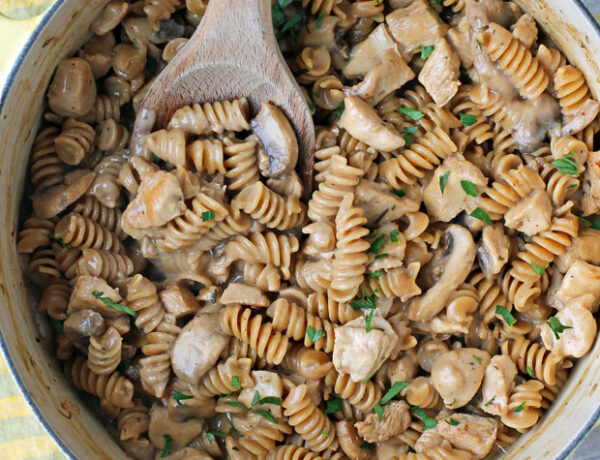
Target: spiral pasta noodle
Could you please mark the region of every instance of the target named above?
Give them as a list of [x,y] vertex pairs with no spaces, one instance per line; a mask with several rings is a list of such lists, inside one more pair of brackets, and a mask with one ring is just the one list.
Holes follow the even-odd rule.
[[30,169],[31,173],[31,183],[34,191],[44,189],[51,186],[63,183],[63,169],[61,160],[57,156],[54,142],[58,134],[58,128],[50,126],[37,133],[31,153],[31,165]]
[[292,444],[288,445],[281,445],[267,455],[267,460],[322,460],[322,457],[308,449],[295,445]]
[[43,291],[36,307],[38,311],[45,311],[52,318],[59,320],[66,319],[66,315],[68,304],[72,290],[68,283],[61,279],[57,279],[46,286]]
[[120,99],[116,97],[110,96],[103,94],[98,94],[92,107],[92,108],[81,120],[87,123],[98,123],[109,119],[113,119],[120,122],[121,111],[120,110]]
[[[516,386],[510,396],[507,414],[501,417],[501,422],[511,428],[513,428],[520,432],[524,432],[536,423],[540,415],[540,408],[542,404],[542,398],[541,391],[544,386],[542,382],[535,380],[531,380]],[[519,412],[518,408],[522,408]]]
[[307,309],[308,313],[315,315],[325,320],[338,324],[344,324],[360,316],[360,313],[350,307],[348,303],[343,302],[339,302],[333,299],[333,298],[328,291],[324,293],[314,292],[309,295],[307,301]]
[[81,199],[77,201],[73,207],[73,211],[96,222],[102,227],[103,227],[117,235],[120,239],[124,239],[126,235],[122,232],[120,224],[121,216],[121,210],[117,208],[111,208],[103,205],[97,200],[89,195],[85,195]]
[[114,233],[102,227],[93,220],[75,212],[71,212],[63,217],[56,225],[55,234],[57,237],[61,238],[64,243],[76,248],[86,248],[99,249],[119,253],[123,253],[124,249],[122,244]]
[[252,360],[249,358],[238,358],[231,356],[226,361],[219,364],[212,368],[202,379],[199,386],[198,394],[204,397],[211,397],[216,395],[230,393],[239,390],[233,383],[233,376],[237,377],[240,384],[241,388],[248,388],[254,386],[254,381],[250,374]]
[[557,69],[554,75],[554,88],[556,92],[563,115],[568,118],[574,116],[581,108],[583,103],[592,97],[584,76],[578,69],[570,65],[563,65]]
[[60,160],[66,164],[71,165],[78,165],[90,151],[95,138],[95,131],[89,124],[78,121],[72,118],[68,118],[63,124],[61,133],[54,139],[56,153]]
[[133,273],[134,269],[133,263],[130,258],[124,255],[112,252],[92,249],[83,249],[81,257],[78,260],[75,267],[77,276],[88,275],[102,278],[109,281],[120,280],[128,277]]
[[228,158],[225,160],[224,165],[227,170],[225,174],[230,190],[239,190],[252,184],[259,180],[259,171],[257,161],[257,143],[253,140],[247,140],[243,142],[227,142],[224,151]]
[[100,375],[109,374],[116,370],[121,360],[122,340],[121,336],[117,330],[113,327],[109,327],[103,335],[98,337],[91,337],[88,349],[88,367],[92,372]]
[[149,418],[148,409],[138,401],[135,405],[135,407],[124,409],[120,412],[117,421],[117,425],[119,432],[119,440],[124,441],[131,439],[137,439],[142,435],[148,431],[149,425]]
[[186,146],[186,155],[192,162],[197,171],[201,172],[205,171],[211,174],[220,173],[225,174],[226,172],[224,161],[223,143],[216,139],[199,139]]
[[562,359],[554,355],[542,346],[521,336],[517,339],[507,341],[501,344],[502,354],[509,356],[517,366],[520,372],[524,374],[528,374],[528,368],[532,372],[535,378],[548,385],[555,385],[557,381],[557,373],[560,369]]
[[137,316],[135,322],[136,326],[142,329],[144,332],[149,333],[156,329],[163,320],[165,314],[158,297],[157,289],[152,282],[140,274],[135,274],[127,287],[127,294],[125,300],[126,304],[136,312]]
[[269,264],[251,263],[244,263],[243,277],[245,281],[254,285],[264,291],[270,291],[274,292],[279,290],[281,286],[281,273],[279,269],[273,265]]
[[19,233],[17,239],[17,249],[19,253],[32,253],[37,249],[43,247],[48,246],[50,242],[50,236],[54,230],[55,224],[52,220],[44,219],[33,216],[27,219],[23,224],[23,228]]
[[381,389],[371,381],[363,382],[353,382],[348,374],[340,374],[332,369],[325,378],[325,384],[331,387],[334,393],[339,395],[358,410],[366,412],[372,409],[381,400]]
[[180,128],[186,132],[191,134],[200,135],[213,133],[221,133],[224,131],[241,131],[251,129],[248,122],[249,106],[247,98],[241,98],[230,101],[218,101],[211,103],[199,104],[195,104],[178,109],[171,118],[168,125],[169,129]]
[[181,4],[181,0],[144,0],[143,10],[146,15],[149,22],[154,30],[157,31],[160,29],[160,21],[169,19],[175,11]]

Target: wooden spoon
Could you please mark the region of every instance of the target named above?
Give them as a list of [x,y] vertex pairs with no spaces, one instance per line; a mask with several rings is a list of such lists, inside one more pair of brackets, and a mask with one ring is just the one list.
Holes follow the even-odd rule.
[[310,188],[315,144],[314,124],[307,104],[279,49],[273,29],[270,0],[211,0],[199,26],[185,46],[157,77],[142,102],[136,118],[131,143],[132,154],[140,154],[143,150],[139,144],[139,137],[154,130],[165,127],[175,110],[186,105],[245,97],[249,100],[253,114],[257,113],[262,102],[271,101],[283,111],[296,131],[300,150],[298,169],[306,186]]

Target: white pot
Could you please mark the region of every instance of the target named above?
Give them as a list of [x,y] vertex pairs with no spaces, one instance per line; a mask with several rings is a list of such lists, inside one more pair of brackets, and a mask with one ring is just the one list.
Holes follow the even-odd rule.
[[[36,338],[43,337],[47,326],[40,321],[28,298],[29,283],[23,278],[16,249],[17,228],[30,150],[44,107],[44,95],[54,69],[60,59],[73,53],[90,35],[89,26],[107,0],[58,0],[46,14],[18,59],[0,95],[0,196],[4,197],[0,212],[0,254],[2,258],[0,269],[0,347],[4,352],[12,372],[28,401],[43,424],[68,456],[85,460],[126,458],[96,416],[89,410],[66,380],[56,360]],[[578,363],[553,407],[529,433],[521,438],[503,458],[508,459],[557,459],[566,457],[600,415],[600,340],[592,351]],[[514,0],[533,16],[574,65],[582,70],[595,97],[600,96],[600,28],[578,0]],[[65,401],[75,407],[69,419],[63,414]]]

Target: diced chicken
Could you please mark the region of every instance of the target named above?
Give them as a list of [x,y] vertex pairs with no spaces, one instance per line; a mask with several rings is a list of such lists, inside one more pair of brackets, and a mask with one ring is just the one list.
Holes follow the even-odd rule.
[[399,267],[403,265],[404,254],[406,246],[406,239],[399,229],[398,225],[393,223],[389,223],[377,227],[374,231],[374,237],[372,241],[383,238],[383,244],[380,253],[388,256],[377,259],[374,254],[370,255],[368,266],[368,271],[371,273],[381,270],[388,270]]
[[466,69],[470,69],[473,65],[473,55],[470,40],[469,42],[470,26],[469,18],[465,15],[459,22],[457,26],[449,29],[447,33],[447,36],[453,48],[458,55],[462,64]]
[[592,265],[582,260],[577,260],[569,269],[564,276],[561,284],[555,295],[557,299],[565,305],[576,298],[581,298],[582,305],[594,313],[598,310],[600,299],[600,267]]
[[418,77],[418,79],[438,106],[444,106],[452,99],[457,92],[461,83],[459,79],[460,73],[460,57],[454,52],[445,38],[441,38],[436,43],[432,53],[426,62]]
[[169,221],[182,214],[185,210],[184,196],[180,184],[175,175],[160,170],[153,173],[143,176],[136,198],[129,203],[122,216],[122,224],[123,230],[130,234],[129,229],[143,229],[165,225]]
[[432,382],[434,386],[443,399],[446,406],[455,409],[465,406],[471,400],[478,390],[481,385],[486,367],[490,361],[490,355],[486,351],[474,348],[464,348],[446,352],[438,356],[434,361],[431,373]]
[[501,224],[483,227],[481,242],[478,247],[478,255],[479,263],[485,275],[488,276],[499,274],[502,269],[508,260],[510,247],[510,239],[505,235]]
[[[460,154],[455,154],[445,159],[443,163],[435,171],[430,181],[423,191],[423,200],[431,219],[446,222],[450,221],[464,210],[473,210],[476,206],[476,197],[467,194],[463,188],[462,181],[470,181],[473,185],[482,187],[487,185],[487,179],[478,167],[468,161]],[[448,173],[443,193],[440,186],[440,179]]]
[[552,329],[549,323],[543,324],[540,334],[545,347],[550,350],[557,356],[569,356],[577,358],[584,356],[590,349],[594,342],[597,331],[596,321],[589,309],[585,307],[585,298],[580,297],[566,304],[555,316],[559,323],[555,325],[563,331]]
[[160,292],[160,298],[165,309],[169,313],[173,314],[177,319],[198,311],[200,306],[193,293],[182,283],[178,283],[167,287]]
[[219,325],[219,312],[205,314],[201,313],[185,325],[173,345],[171,356],[171,361],[174,373],[180,378],[192,384],[197,384],[199,380],[217,361],[222,352],[229,342],[230,337],[223,333]]
[[238,400],[248,407],[252,407],[257,410],[265,410],[271,413],[273,416],[278,418],[282,416],[281,408],[280,404],[266,403],[253,405],[253,401],[257,391],[261,399],[267,397],[282,398],[283,392],[283,387],[281,379],[278,373],[267,371],[252,371],[251,375],[255,382],[255,386],[250,388],[246,388],[241,391]]
[[242,283],[230,283],[224,291],[220,299],[220,302],[225,305],[230,304],[240,304],[258,307],[267,307],[270,303],[268,298],[259,288]]
[[[396,346],[398,339],[391,325],[383,318],[376,316],[372,318],[370,331],[366,332],[366,323],[365,318],[361,316],[336,329],[333,356],[333,365],[339,373],[348,374],[354,382],[361,382],[375,373],[388,358]],[[356,353],[359,349],[362,353]]]
[[48,91],[48,102],[51,109],[58,115],[74,117],[82,116],[90,111],[96,98],[97,91],[96,84],[91,67],[86,60],[79,58],[71,58],[60,61],[57,67]]
[[150,415],[150,422],[148,432],[148,438],[159,451],[163,450],[167,441],[166,434],[172,438],[171,451],[177,451],[184,448],[188,444],[195,438],[201,434],[203,430],[203,421],[199,419],[191,419],[187,421],[178,422],[169,418],[167,409],[155,403],[152,407]]
[[[435,448],[441,445],[444,443],[444,439],[441,435],[430,430],[425,430],[427,431],[423,431],[415,443],[414,448],[415,452],[424,452],[426,449]],[[437,419],[442,419],[445,417],[440,415],[448,411],[443,411],[438,414]]]
[[382,442],[386,441],[404,432],[409,426],[411,419],[409,405],[404,401],[393,401],[384,406],[384,413],[380,422],[378,415],[374,413],[370,413],[364,421],[355,424],[359,434],[364,440],[371,443]]
[[444,267],[441,277],[437,281],[426,293],[412,300],[408,308],[408,319],[415,321],[429,321],[439,314],[445,307],[453,291],[464,282],[471,269],[476,256],[476,249],[471,232],[462,226],[453,224],[448,227],[441,240],[441,248],[444,252],[444,256],[435,262]]
[[265,150],[268,161],[266,165],[260,163],[261,169],[262,175],[266,177],[275,177],[283,175],[290,172],[295,168],[298,157],[298,142],[294,131],[290,123],[281,110],[271,103],[263,102],[260,111],[251,122],[251,126],[253,131],[260,141]]
[[596,213],[600,210],[600,151],[596,152],[591,152],[589,152],[586,164],[587,168],[583,176],[583,195],[581,199],[581,205],[584,217]]
[[495,355],[486,368],[482,388],[482,401],[479,407],[482,411],[492,415],[502,416],[506,414],[510,393],[513,383],[518,371],[513,361],[506,355]]
[[183,194],[184,200],[190,199],[207,188],[212,191],[214,191],[213,189],[208,187],[202,183],[199,177],[193,172],[187,169],[182,166],[177,166],[175,170],[172,171],[179,183]]
[[106,305],[99,297],[106,298],[116,303],[121,302],[122,298],[119,294],[118,290],[111,288],[104,279],[86,275],[78,277],[74,288],[70,298],[67,310],[69,313],[78,310],[91,309],[106,317],[114,317],[122,315],[123,313]]
[[573,238],[571,246],[567,248],[566,253],[555,259],[555,265],[561,272],[565,273],[576,260],[580,259],[594,265],[600,265],[600,231],[589,228],[584,228],[579,230],[579,235]]
[[[577,111],[571,115],[568,122],[563,125],[561,133],[562,136],[569,136],[580,132],[594,121],[600,111],[600,103],[590,98],[579,105]],[[562,71],[559,67],[557,74]]]
[[536,23],[534,18],[529,14],[522,14],[518,20],[511,28],[513,36],[519,40],[526,48],[530,48],[536,41],[538,32]]
[[454,413],[450,416],[459,423],[458,424],[438,423],[431,431],[440,435],[449,442],[456,448],[470,452],[480,459],[484,458],[492,449],[498,433],[498,425],[495,419],[488,417],[484,417],[475,415],[458,413]]
[[367,38],[354,47],[351,58],[344,68],[343,72],[345,77],[350,78],[355,78],[362,77],[383,62],[383,56],[387,51],[391,51],[396,55],[401,54],[398,45],[390,34],[388,28],[385,24],[381,24],[369,34]]
[[339,125],[354,137],[377,150],[389,152],[404,146],[406,141],[391,124],[385,123],[371,106],[361,99],[355,96],[349,96],[344,99],[344,111],[339,121]]
[[366,179],[362,179],[357,186],[355,192],[356,205],[362,208],[365,216],[368,220],[367,225],[372,226],[378,223],[383,224],[391,222],[396,220],[410,212],[418,212],[420,203],[406,196],[399,198],[387,184],[374,182]]
[[106,329],[106,324],[101,314],[89,309],[82,309],[74,312],[68,316],[64,323],[64,333],[66,337],[74,341],[81,340],[82,338],[86,338],[103,334]]
[[522,199],[513,206],[506,212],[504,217],[506,227],[514,229],[529,236],[533,236],[550,228],[552,221],[552,205],[549,195],[544,191],[534,190],[530,195]]
[[416,51],[419,46],[428,46],[435,45],[436,42],[445,35],[447,27],[437,14],[425,0],[415,0],[411,4],[404,8],[399,8],[386,16],[385,19],[391,34],[396,41],[403,47],[403,54],[406,58]]

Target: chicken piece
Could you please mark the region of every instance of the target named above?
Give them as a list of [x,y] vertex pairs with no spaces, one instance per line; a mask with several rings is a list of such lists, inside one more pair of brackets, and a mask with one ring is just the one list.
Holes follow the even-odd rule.
[[503,416],[507,411],[510,393],[513,383],[518,371],[513,361],[506,355],[495,355],[486,368],[482,388],[482,401],[478,408],[491,415]]
[[384,406],[384,413],[380,422],[378,415],[374,413],[370,413],[364,421],[355,423],[359,435],[366,441],[371,443],[382,442],[386,441],[404,432],[409,426],[411,419],[409,405],[404,401],[393,401]]
[[[431,220],[446,222],[450,221],[464,210],[470,211],[476,207],[477,198],[467,194],[463,188],[462,181],[470,181],[473,185],[482,187],[487,185],[487,179],[478,167],[468,161],[460,154],[455,154],[445,159],[443,163],[435,171],[430,181],[423,191],[423,200]],[[443,193],[440,186],[440,179],[447,173],[447,178]]]
[[385,20],[394,39],[400,44],[403,49],[403,56],[407,59],[416,52],[419,46],[428,46],[435,45],[437,41],[445,35],[447,27],[427,1],[423,0],[414,0],[411,4],[404,8],[398,8],[386,16]]
[[179,182],[174,174],[160,170],[142,177],[142,181],[135,199],[129,203],[122,216],[122,226],[124,231],[130,234],[130,229],[145,229],[164,225],[185,211],[184,195]]
[[561,284],[555,294],[557,300],[565,304],[577,298],[581,297],[582,305],[593,313],[598,311],[600,299],[600,267],[592,265],[582,260],[576,260],[570,267],[564,276]]
[[268,307],[270,303],[268,298],[259,288],[242,283],[230,283],[224,290],[220,299],[220,302],[225,305],[230,304],[241,304],[256,307]]
[[150,420],[148,432],[148,437],[152,444],[160,451],[164,449],[166,442],[165,434],[172,438],[171,451],[174,452],[184,448],[188,444],[195,438],[201,434],[203,430],[203,421],[199,419],[191,419],[187,421],[177,421],[169,418],[167,408],[161,406],[155,403],[152,407],[150,415]]
[[419,211],[419,202],[406,196],[399,198],[387,184],[374,182],[366,179],[361,179],[355,190],[355,195],[356,205],[362,208],[367,221],[368,226],[388,223],[396,220],[408,213]]
[[387,254],[386,257],[378,258],[373,254],[369,255],[368,272],[373,273],[382,270],[388,270],[402,266],[403,262],[406,245],[406,239],[403,233],[401,233],[397,224],[389,223],[377,227],[373,232],[372,243],[383,240],[383,244],[381,248],[380,254]]
[[446,352],[439,355],[434,361],[431,373],[432,383],[442,398],[446,406],[455,409],[465,406],[473,397],[477,392],[482,382],[486,367],[490,361],[490,355],[486,351],[475,348],[464,348]]
[[[340,374],[349,374],[352,381],[360,382],[374,374],[389,357],[396,346],[398,339],[391,325],[384,319],[378,316],[372,318],[370,331],[367,333],[365,317],[361,316],[336,329],[333,356],[333,365]],[[358,349],[362,353],[357,353]]]
[[369,34],[367,38],[355,46],[352,51],[352,56],[343,69],[343,73],[346,78],[352,79],[364,76],[384,61],[384,56],[389,50],[395,55],[400,55],[400,50],[397,44],[392,37],[386,24],[381,24]]
[[354,96],[349,96],[344,99],[344,110],[339,122],[339,126],[344,129],[355,138],[380,151],[389,152],[404,146],[405,140],[392,125],[384,122],[370,105],[358,97]]
[[444,106],[452,99],[457,92],[461,83],[459,79],[460,73],[460,57],[454,52],[445,38],[440,38],[436,43],[433,51],[419,74],[418,79],[438,106]]
[[581,205],[584,217],[596,213],[600,210],[600,151],[596,152],[591,151],[588,155],[586,163],[587,167],[583,175],[583,195],[581,199]]
[[494,418],[460,413],[454,413],[450,416],[459,423],[458,424],[438,423],[435,427],[427,431],[438,434],[451,443],[453,447],[470,452],[480,459],[484,458],[492,449],[498,433],[498,424]]
[[91,309],[106,317],[115,317],[124,314],[120,311],[110,307],[98,297],[106,298],[116,303],[121,302],[122,298],[119,294],[118,290],[111,288],[104,279],[87,275],[83,275],[78,277],[69,301],[67,312],[70,313],[77,310]]
[[447,36],[453,48],[459,57],[462,64],[465,69],[470,69],[473,65],[473,55],[471,45],[469,38],[470,30],[470,23],[469,18],[465,15],[460,20],[457,26],[449,29],[447,33]]
[[251,375],[255,383],[254,387],[250,388],[246,388],[241,391],[238,400],[248,407],[252,407],[256,410],[265,410],[271,413],[274,417],[279,418],[282,416],[281,404],[266,403],[262,404],[256,403],[253,406],[253,402],[256,392],[261,399],[267,397],[282,398],[283,392],[283,387],[281,379],[278,373],[267,371],[252,371]]
[[220,316],[218,312],[212,313],[201,313],[186,324],[174,342],[171,353],[171,361],[174,373],[181,379],[196,385],[200,379],[217,361],[222,352],[229,343],[229,336],[222,332],[219,323]]
[[567,271],[573,263],[579,259],[594,265],[600,265],[600,231],[589,228],[581,228],[577,237],[572,238],[572,244],[567,249],[565,254],[558,256],[555,260],[555,265],[563,274]]
[[536,42],[538,33],[537,26],[534,18],[529,14],[524,14],[519,17],[517,22],[511,27],[512,35],[520,41],[526,48],[530,48]]
[[65,336],[71,340],[76,341],[90,337],[100,335],[104,333],[106,329],[106,324],[102,316],[96,311],[88,309],[82,309],[74,312],[68,316],[63,325]]
[[533,190],[528,196],[521,199],[505,213],[504,219],[506,227],[514,229],[529,236],[533,236],[550,228],[552,221],[552,204],[550,198],[546,192],[541,190]]
[[[564,136],[570,136],[580,132],[594,121],[600,111],[600,103],[590,98],[580,104],[575,112],[571,114],[568,121],[562,126],[561,135]],[[558,69],[557,74],[558,76],[563,70],[569,66],[565,66]]]
[[487,226],[483,228],[481,242],[478,247],[478,256],[479,264],[482,268],[482,270],[486,276],[497,275],[508,261],[510,246],[510,239],[504,233],[502,225],[498,223],[492,226]]
[[[597,333],[597,325],[592,313],[585,307],[586,303],[585,297],[581,297],[571,301],[562,308],[549,322],[542,325],[540,335],[545,347],[558,357],[567,356],[578,358],[583,356],[589,351],[593,344]],[[551,328],[550,324],[554,325],[560,329],[564,328],[562,331]],[[554,319],[559,322],[554,324]]]
[[176,319],[183,317],[190,314],[195,313],[200,309],[200,305],[191,291],[182,283],[177,283],[169,286],[160,292],[160,299],[166,311],[174,315]]
[[48,90],[48,103],[53,112],[61,116],[74,117],[82,116],[88,113],[91,109],[96,98],[97,92],[96,84],[92,70],[89,64],[86,60],[79,58],[68,58],[59,62]]
[[184,200],[187,200],[202,192],[206,189],[208,189],[214,193],[214,189],[213,188],[202,183],[199,177],[193,172],[181,166],[177,166],[172,172],[179,182],[183,194]]

